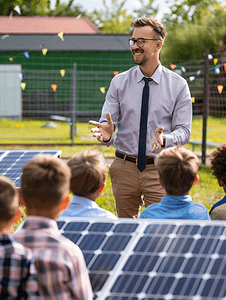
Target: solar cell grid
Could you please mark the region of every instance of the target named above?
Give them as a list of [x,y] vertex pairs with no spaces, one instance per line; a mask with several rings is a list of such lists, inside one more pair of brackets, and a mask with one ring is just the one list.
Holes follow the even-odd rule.
[[0,174],[5,176],[12,180],[16,185],[16,187],[20,187],[20,179],[22,167],[26,162],[35,156],[39,154],[49,154],[58,157],[60,157],[62,151],[60,150],[30,151],[20,151],[14,150],[16,151],[0,151]]
[[79,236],[76,242],[83,252],[90,275],[91,283],[97,300],[145,300],[149,299],[180,300],[199,300],[220,299],[226,300],[226,222],[208,221],[202,221],[160,220],[136,220],[120,219],[116,221],[95,219],[89,219],[84,223],[81,218],[62,218],[59,225],[63,234],[67,233],[66,228],[70,228],[70,234]]

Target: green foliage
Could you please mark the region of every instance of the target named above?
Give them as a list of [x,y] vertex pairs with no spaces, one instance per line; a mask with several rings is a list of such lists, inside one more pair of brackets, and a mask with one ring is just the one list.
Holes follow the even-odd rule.
[[[86,14],[81,5],[74,5],[74,0],[70,0],[67,5],[66,3],[59,0],[56,1],[55,8],[51,10],[51,1],[49,0],[0,0],[0,15],[3,16],[8,16],[15,6],[19,5],[21,12],[21,16],[75,16],[82,15],[80,16],[85,16]],[[18,13],[14,11],[13,15],[18,17]]]
[[154,0],[148,0],[147,4],[145,6],[145,2],[147,1],[141,0],[140,0],[141,8],[133,11],[133,15],[135,18],[144,17],[151,18],[149,17],[154,16],[158,13],[159,7],[160,6],[153,7]]
[[133,20],[134,19],[132,15],[128,14],[124,6],[127,0],[119,1],[121,0],[111,0],[111,2],[110,6],[107,5],[105,0],[103,0],[104,10],[97,11],[96,9],[90,14],[89,15],[90,20],[97,25],[98,28],[105,34],[111,34],[109,33],[120,34],[128,33],[131,31],[130,26]]
[[168,64],[173,61],[178,60],[191,60],[204,59],[204,55],[205,49],[209,49],[211,53],[216,53],[221,43],[222,38],[225,34],[226,26],[226,12],[223,7],[216,3],[214,10],[205,10],[200,18],[195,18],[195,20],[189,21],[184,20],[179,23],[174,20],[171,22],[165,16],[164,20],[166,28],[167,34],[166,40],[164,45],[161,51],[161,60],[163,64]]

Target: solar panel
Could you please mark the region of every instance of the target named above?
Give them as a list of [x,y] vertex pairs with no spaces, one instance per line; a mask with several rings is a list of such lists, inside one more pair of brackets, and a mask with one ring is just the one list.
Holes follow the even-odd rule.
[[60,157],[62,152],[61,150],[44,150],[38,151],[26,150],[28,151],[18,150],[13,151],[9,150],[11,151],[0,151],[0,175],[3,175],[7,177],[13,181],[16,185],[16,187],[20,187],[20,179],[22,167],[26,162],[35,156],[41,154],[48,154],[52,155],[56,157]]
[[89,273],[92,286],[96,299],[101,300],[146,300],[150,299],[167,300],[202,300],[217,299],[226,300],[226,221],[162,220],[141,219],[136,220],[130,219],[108,220],[109,219],[60,217],[58,221],[58,226],[62,234],[67,237],[79,246],[83,253]]

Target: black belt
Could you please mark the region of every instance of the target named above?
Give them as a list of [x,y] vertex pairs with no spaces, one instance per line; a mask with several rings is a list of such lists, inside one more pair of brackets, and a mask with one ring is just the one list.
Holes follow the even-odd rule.
[[[115,153],[116,157],[127,160],[128,161],[132,162],[137,164],[137,158],[136,158],[123,154],[117,150],[116,151]],[[146,165],[150,164],[154,164],[154,158],[146,158]]]

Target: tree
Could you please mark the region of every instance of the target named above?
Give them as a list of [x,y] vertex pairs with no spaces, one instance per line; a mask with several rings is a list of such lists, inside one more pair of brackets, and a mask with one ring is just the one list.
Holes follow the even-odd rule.
[[171,3],[171,6],[169,7],[171,11],[170,13],[164,15],[162,22],[165,24],[172,24],[172,26],[175,26],[175,24],[187,21],[188,22],[192,22],[200,20],[203,16],[204,15],[203,13],[213,9],[218,3],[218,1],[216,0],[168,0],[168,3]]
[[[56,1],[55,8],[51,10],[51,1],[49,0],[0,0],[0,15],[5,16],[9,16],[10,12],[13,11],[14,7],[18,5],[20,8],[21,12],[21,16],[46,16],[44,15],[51,16],[77,16],[79,15],[84,16],[87,14],[86,13],[80,5],[74,5],[74,0],[70,0],[68,4],[63,3],[59,0]],[[19,14],[17,12],[13,12],[14,16]]]
[[145,6],[144,0],[140,0],[141,8],[133,11],[133,16],[134,14],[135,18],[144,17],[146,17],[151,18],[149,17],[154,16],[158,13],[159,7],[158,5],[155,9],[153,6],[154,0],[149,0],[147,4]]
[[222,6],[218,3],[211,9],[203,11],[199,18],[194,21],[186,21],[186,20],[176,24],[176,26],[171,25],[174,23],[166,25],[167,36],[166,37],[165,43],[161,51],[161,60],[163,64],[168,64],[173,61],[178,60],[189,60],[204,59],[204,55],[205,49],[210,49],[210,53],[216,53],[217,48],[219,48],[222,38],[225,34],[226,30],[226,12]]
[[132,15],[127,13],[126,9],[124,9],[124,6],[127,0],[122,0],[124,1],[119,2],[119,0],[111,0],[111,2],[110,7],[108,7],[105,0],[103,0],[104,10],[97,11],[96,9],[91,13],[89,15],[90,20],[103,32],[101,33],[115,33],[119,34],[128,33],[130,32],[130,26],[133,20],[133,16]]
[[111,0],[111,5],[107,7],[106,0],[103,0],[104,10],[99,11],[95,10],[88,15],[91,21],[96,24],[96,25],[103,33],[126,34],[130,34],[132,31],[131,24],[135,18],[142,17],[149,17],[158,13],[158,7],[154,8],[152,7],[154,0],[148,0],[148,2],[145,6],[144,0],[140,0],[141,8],[136,10],[134,10],[129,14],[125,8],[126,0]]

